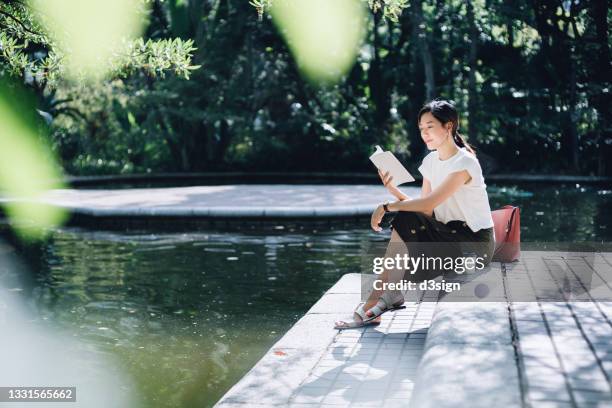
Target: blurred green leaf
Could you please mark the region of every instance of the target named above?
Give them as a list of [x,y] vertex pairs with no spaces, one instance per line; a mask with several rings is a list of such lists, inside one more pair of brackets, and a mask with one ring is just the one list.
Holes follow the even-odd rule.
[[328,83],[335,82],[347,72],[354,64],[359,47],[362,43],[365,32],[365,10],[362,2],[351,0],[295,0],[291,1],[277,1],[273,3],[270,12],[281,33],[285,38],[294,56],[301,71],[307,78],[316,83]]
[[144,25],[144,20],[141,8],[144,4],[138,0],[30,0],[31,8],[36,11],[37,16],[49,34],[55,41],[64,56],[67,74],[73,77],[98,78],[104,75],[111,69],[113,57],[122,47],[123,42],[141,35]]
[[44,204],[41,200],[48,190],[62,187],[60,170],[51,154],[38,135],[37,125],[38,121],[34,113],[34,106],[30,104],[26,94],[19,90],[11,89],[0,83],[0,189],[6,197],[2,199],[4,209],[22,237],[26,239],[40,238],[46,228],[57,226],[65,220],[66,214],[62,209]]

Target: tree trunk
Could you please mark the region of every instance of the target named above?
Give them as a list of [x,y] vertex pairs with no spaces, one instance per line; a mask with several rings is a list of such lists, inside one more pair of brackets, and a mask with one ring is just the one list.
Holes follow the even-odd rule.
[[470,43],[468,64],[470,69],[468,79],[468,111],[469,125],[468,132],[469,138],[473,141],[477,139],[478,119],[477,121],[478,99],[478,93],[476,80],[478,44],[479,32],[476,24],[472,2],[466,2],[467,10],[466,14],[468,19]]
[[231,137],[230,127],[228,121],[225,119],[221,119],[219,126],[219,138],[215,155],[216,155],[214,162],[217,167],[224,163],[224,158],[230,143]]
[[579,145],[577,125],[578,114],[576,111],[577,97],[576,80],[577,82],[576,62],[572,55],[575,50],[571,49],[568,56],[570,60],[570,93],[568,113],[568,121],[569,129],[568,127],[569,150],[571,167],[574,172],[579,172]]
[[506,24],[508,36],[507,38],[508,44],[508,48],[513,50],[514,46],[514,39],[515,37],[513,23],[513,19],[510,18],[507,22]]
[[390,115],[390,100],[391,94],[387,88],[388,81],[385,77],[385,73],[382,64],[383,64],[380,55],[381,40],[378,31],[378,27],[382,19],[379,11],[374,14],[373,43],[373,57],[370,68],[368,71],[368,83],[375,107],[374,120],[375,128],[380,129],[387,123]]
[[[551,0],[533,0],[534,11],[536,18],[537,30],[542,39],[542,48],[545,59],[544,66],[551,79],[550,89],[555,89],[561,106],[559,117],[561,122],[562,140],[562,151],[568,163],[567,168],[574,172],[578,170],[579,153],[578,148],[578,136],[575,111],[577,99],[576,94],[576,83],[577,77],[575,63],[572,57],[571,42],[567,35],[559,30],[560,17],[556,12],[557,8],[555,2]],[[569,7],[577,7],[573,2]],[[567,111],[563,108],[567,105]]]
[[436,95],[433,61],[432,55],[430,49],[424,20],[421,0],[411,0],[411,14],[413,21],[414,37],[416,38],[418,47],[420,52],[423,64],[426,84],[426,96],[427,100],[433,99]]
[[590,77],[596,88],[588,92],[589,100],[598,112],[598,122],[595,129],[599,155],[598,160],[598,175],[602,176],[607,175],[612,175],[612,166],[609,165],[609,161],[612,156],[612,123],[609,122],[612,117],[612,93],[602,91],[604,87],[608,86],[612,77],[612,60],[608,41],[609,33],[607,20],[609,5],[608,1],[594,1],[592,6],[589,9],[589,13],[595,24],[596,29],[597,55],[596,57],[597,63],[593,65],[594,71]]

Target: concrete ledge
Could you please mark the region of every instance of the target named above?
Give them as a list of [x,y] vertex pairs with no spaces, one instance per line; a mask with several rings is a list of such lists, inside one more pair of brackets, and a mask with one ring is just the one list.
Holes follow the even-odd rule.
[[[231,182],[238,180],[262,182],[263,181],[303,181],[310,182],[317,180],[328,182],[334,182],[378,183],[380,178],[373,172],[364,172],[208,172],[204,173],[166,173],[84,176],[69,176],[65,178],[66,183],[76,187],[117,183],[150,183],[192,181],[204,184],[221,180],[227,180]],[[602,176],[548,174],[490,174],[486,173],[485,178],[492,181],[529,182],[569,182],[592,183],[608,183],[612,181],[612,177]],[[418,180],[422,179],[420,174],[415,170],[413,176]]]
[[332,328],[336,320],[346,317],[347,311],[350,312],[359,299],[359,274],[353,273],[345,275],[331,288],[313,306],[262,358],[243,378],[228,391],[215,406],[223,408],[253,406],[288,406],[291,397],[308,376],[316,364],[327,351],[338,331]]
[[[384,314],[380,326],[339,332],[332,329],[333,321],[350,315],[360,296],[361,276],[357,274],[344,275],[308,312],[219,403],[219,407],[272,406],[306,407],[313,406],[379,406],[424,408],[554,406],[610,406],[612,395],[609,379],[612,374],[610,362],[612,329],[609,324],[612,313],[612,301],[508,301],[504,296],[513,298],[512,281],[533,282],[534,277],[550,273],[545,262],[561,259],[579,280],[581,270],[590,270],[595,277],[612,276],[612,256],[608,253],[525,251],[517,264],[507,265],[493,264],[485,285],[490,285],[492,295],[469,301],[463,295],[456,298],[432,291],[423,293],[428,302],[406,302],[406,310]],[[478,273],[460,275],[469,291]]]
[[[503,302],[486,302],[438,301],[432,296],[433,303],[407,304],[408,309],[398,313],[398,320],[385,314],[381,327],[338,332],[332,328],[333,321],[350,316],[360,297],[363,276],[355,273],[345,275],[316,302],[310,309],[218,403],[216,407],[275,406],[298,406],[302,403],[318,404],[327,401],[344,406],[356,406],[365,401],[372,404],[434,408],[453,407],[470,400],[470,406],[488,408],[492,406],[517,407],[522,404],[507,305]],[[376,396],[359,398],[359,387],[371,387]],[[424,315],[417,316],[419,307],[433,314],[433,319]],[[494,271],[500,269],[499,264],[493,264]],[[355,362],[348,361],[349,354]]]
[[483,303],[465,304],[453,303],[445,310],[438,310],[433,319],[426,343],[424,355],[419,366],[419,373],[410,405],[421,408],[456,408],[460,401],[469,402],[469,406],[487,408],[496,406],[505,407],[521,407],[521,394],[515,353],[511,340],[512,339],[506,305],[497,303]]
[[410,303],[405,310],[385,314],[380,325],[353,330],[339,331],[333,329],[333,321],[350,317],[360,297],[362,275],[354,273],[345,275],[316,302],[301,320],[297,322],[243,378],[223,396],[216,406],[226,408],[271,406],[294,407],[331,406],[405,406],[412,391],[417,364],[421,356],[427,330],[435,305]]
[[[286,185],[231,185],[103,190],[55,190],[46,195],[40,202],[67,209],[78,221],[79,216],[94,219],[104,219],[115,218],[124,222],[129,222],[130,218],[149,219],[195,219],[216,219],[229,220],[252,219],[278,219],[282,220],[309,219],[343,219],[361,217],[369,217],[376,206],[382,202],[393,198],[382,185]],[[419,187],[407,186],[402,189],[412,195],[419,195]],[[0,203],[14,201],[9,197],[0,197]]]
[[[516,364],[512,345],[493,343],[476,345],[436,341],[426,346],[424,355],[419,366],[419,373],[411,401],[410,406],[421,408],[455,408],[463,406],[488,408],[493,407],[521,407],[521,399]],[[432,327],[436,324],[432,321]]]
[[429,332],[426,349],[435,346],[442,345],[449,348],[471,345],[478,346],[495,344],[502,345],[510,345],[512,336],[507,306],[505,303],[497,302],[480,303],[476,302],[455,302],[449,303],[439,302]]
[[[456,301],[439,301],[426,341],[424,354],[419,366],[419,372],[410,405],[421,408],[455,408],[469,401],[469,406],[487,408],[495,406],[506,407],[521,407],[521,393],[508,306],[505,301],[487,302],[462,302]],[[500,267],[498,263],[491,263],[491,278],[501,281]],[[494,299],[503,298],[503,287]]]

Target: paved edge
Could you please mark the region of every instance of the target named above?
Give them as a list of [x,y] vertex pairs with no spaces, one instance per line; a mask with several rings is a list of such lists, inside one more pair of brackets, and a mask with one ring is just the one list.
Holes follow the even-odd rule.
[[[103,218],[114,217],[118,218],[129,217],[152,218],[203,218],[226,219],[240,219],[244,218],[259,219],[331,218],[346,218],[370,216],[376,205],[321,207],[305,207],[301,208],[283,207],[240,207],[206,208],[177,207],[167,208],[153,208],[127,207],[116,209],[108,209],[49,204],[63,209],[74,215],[95,218]],[[0,215],[5,214],[0,208]]]
[[[121,193],[126,196],[140,194],[128,204],[116,204],[111,207],[99,205],[107,197],[95,197],[96,202],[86,203],[80,200],[92,201],[91,197],[74,194],[80,190],[69,189],[53,191],[58,196],[51,196],[37,200],[43,204],[63,209],[69,213],[76,220],[90,221],[114,219],[125,221],[134,220],[179,219],[217,220],[240,220],[244,219],[257,220],[281,220],[358,219],[369,217],[378,204],[387,198],[387,193],[383,186],[357,184],[355,185],[308,185],[309,188],[340,188],[344,187],[357,188],[368,188],[367,195],[373,195],[380,198],[375,200],[359,200],[359,195],[338,205],[331,205],[324,203],[314,203],[310,205],[292,205],[291,201],[276,201],[272,203],[244,203],[237,205],[227,198],[219,195],[209,198],[213,202],[183,203],[146,202],[147,195],[142,193],[148,189],[91,190],[97,193],[103,192]],[[167,195],[193,193],[193,188],[215,188],[220,186],[194,186],[184,187],[151,189],[146,193],[158,196],[162,193]],[[0,193],[0,215],[3,215],[2,204],[13,202],[28,202],[28,200],[6,197]],[[419,187],[405,185],[404,190],[415,194],[419,194]],[[345,191],[330,191],[326,194],[345,194]],[[285,185],[270,185],[276,187]],[[218,205],[221,199],[223,205]]]
[[111,209],[98,209],[83,207],[61,207],[74,214],[95,217],[176,217],[185,218],[189,217],[206,218],[222,218],[226,219],[241,218],[274,218],[278,219],[291,218],[324,218],[370,216],[376,206],[370,205],[363,206],[289,208],[287,207],[246,207],[206,208],[201,209],[185,207],[163,208],[133,208]]
[[[522,407],[522,398],[514,345],[512,341],[513,329],[510,322],[510,312],[507,301],[475,302],[439,301],[426,339],[424,353],[418,368],[418,374],[410,405],[419,408],[436,408],[457,407],[468,400],[470,407],[477,407],[487,408],[495,406],[508,407]],[[494,272],[502,279],[502,264],[494,263]]]
[[[494,406],[521,407],[521,395],[507,302],[450,302],[437,302],[436,310],[427,335],[423,357],[420,362],[414,390],[409,405],[421,408],[457,407],[457,401],[471,401],[471,406],[487,408]],[[332,343],[337,333],[332,327],[334,321],[351,313],[353,307],[359,301],[361,280],[358,273],[350,273],[342,276],[279,341],[275,343],[247,374],[225,394],[215,406],[221,408],[253,406],[286,406],[290,404],[292,395],[304,381]],[[496,264],[496,268],[502,273],[500,264]]]
[[223,396],[215,406],[220,408],[254,406],[288,406],[292,395],[304,381],[332,343],[338,331],[333,328],[333,323],[340,318],[344,318],[351,313],[354,306],[359,301],[361,282],[360,273],[350,273],[342,276],[309,310],[283,337],[272,346],[250,371]]
[[[136,182],[172,181],[181,180],[211,180],[238,178],[252,179],[271,178],[284,180],[299,179],[309,180],[313,178],[319,178],[331,181],[344,180],[370,181],[374,183],[380,182],[378,176],[371,172],[272,172],[210,172],[206,173],[149,173],[114,175],[84,176],[67,175],[64,179],[65,183],[76,186],[98,185],[99,183]],[[612,181],[612,177],[604,176],[563,175],[555,174],[546,175],[536,174],[502,174],[491,174],[487,173],[484,178],[496,181],[509,181],[548,182],[552,181],[561,182],[574,182],[593,183],[608,182]],[[414,171],[414,177],[418,180],[423,179],[418,172]]]

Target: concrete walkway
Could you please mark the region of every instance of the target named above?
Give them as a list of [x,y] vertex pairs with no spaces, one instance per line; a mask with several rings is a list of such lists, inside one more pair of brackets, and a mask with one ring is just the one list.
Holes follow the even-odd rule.
[[[376,205],[393,198],[382,185],[285,185],[228,185],[164,188],[93,190],[58,190],[50,192],[43,200],[47,203],[68,209],[73,214],[94,217],[164,217],[255,218],[318,218],[349,217],[370,215]],[[417,196],[421,189],[416,187],[406,187],[402,189],[408,194]],[[0,197],[0,203],[11,199]]]
[[[333,321],[348,317],[359,300],[362,275],[348,274],[342,277],[269,351],[216,405],[220,408],[278,406],[305,407],[359,407],[364,406],[421,407],[612,407],[612,302],[605,300],[612,298],[612,253],[537,252],[524,252],[519,262],[511,264],[492,264],[489,274],[490,290],[477,301],[432,291],[410,292],[405,310],[385,314],[380,325],[364,329],[337,331],[332,328]],[[525,297],[525,288],[535,288],[534,283],[543,276],[548,277],[562,290],[567,282],[556,281],[560,271],[571,285],[593,288],[594,297],[588,299],[559,301],[537,294],[535,301],[515,301]],[[461,292],[470,293],[478,284],[466,274]]]

